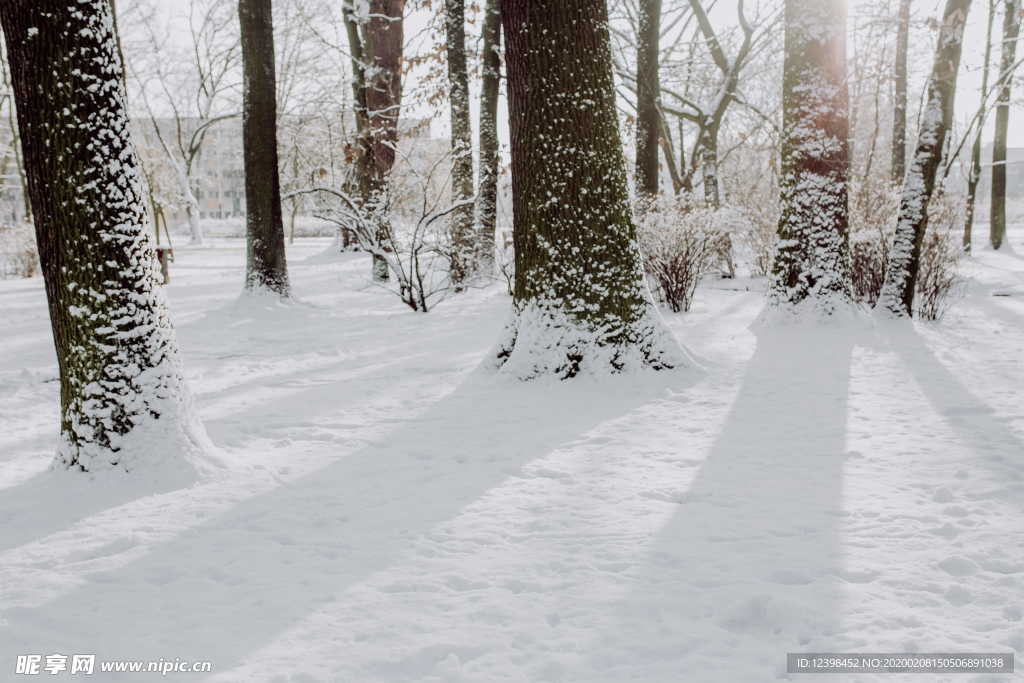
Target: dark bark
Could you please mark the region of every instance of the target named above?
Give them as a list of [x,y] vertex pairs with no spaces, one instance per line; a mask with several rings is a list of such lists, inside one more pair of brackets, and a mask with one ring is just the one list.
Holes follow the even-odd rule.
[[842,0],[787,0],[785,6],[785,50],[783,96],[782,170],[780,181],[781,211],[777,251],[770,284],[770,301],[775,305],[796,305],[807,300],[813,301],[819,313],[828,314],[850,301],[849,250],[848,246],[849,100],[846,78],[846,3]]
[[[471,118],[470,113],[467,61],[465,43],[465,9],[464,0],[446,0],[446,32],[451,131],[452,173],[452,204],[472,199],[474,194]],[[473,208],[471,203],[450,213],[449,228],[451,243],[450,278],[456,290],[461,289],[465,280],[472,274],[474,257]]]
[[342,0],[342,15],[349,44],[352,72],[353,108],[356,127],[356,143],[352,160],[355,171],[355,184],[360,196],[364,198],[369,194],[372,174],[372,144],[369,133],[369,121],[366,97],[366,81],[364,72],[366,59],[362,35],[350,0]]
[[906,133],[908,90],[908,50],[911,0],[900,0],[899,10],[897,18],[897,33],[894,78],[894,117],[892,139],[891,166],[891,178],[894,183],[903,182],[906,166]]
[[683,353],[663,329],[646,294],[630,208],[625,165],[618,126],[605,0],[566,0],[558,3],[529,0],[505,0],[503,7],[510,110],[515,253],[514,318],[498,357],[508,371],[524,379],[546,374],[567,378],[585,370],[606,373],[642,367],[661,369],[682,363]]
[[499,144],[497,122],[501,73],[501,17],[500,0],[487,0],[483,25],[483,44],[479,138],[479,150],[480,160],[477,196],[477,223],[479,268],[482,273],[489,274],[493,272],[496,246],[497,192],[499,169]]
[[658,158],[661,117],[658,105],[660,90],[659,67],[659,51],[661,0],[640,0],[637,57],[637,111],[635,172],[637,193],[641,196],[654,197],[659,191],[659,169]]
[[1005,238],[1006,229],[1007,141],[1012,83],[1016,57],[1016,44],[1020,32],[1021,12],[1021,0],[1004,0],[1004,15],[999,91],[997,102],[992,157],[991,201],[990,214],[990,242],[993,249],[1000,249]]
[[[361,202],[375,212],[382,226],[378,233],[378,240],[384,240],[389,232],[386,195],[390,174],[394,164],[401,104],[401,73],[404,42],[404,16],[405,0],[369,0],[368,16],[364,21],[358,18],[353,8],[353,0],[342,0],[342,9],[352,56],[357,130],[356,176]],[[388,280],[388,267],[385,258],[374,254],[372,273],[375,280]]]
[[971,0],[947,0],[944,12],[916,148],[906,176],[895,235],[884,285],[876,306],[898,317],[907,317],[912,315],[922,242],[928,225],[928,207],[933,193],[937,173],[953,117],[956,84],[962,49],[963,34]]
[[282,215],[277,142],[275,57],[271,0],[239,0],[239,11],[243,68],[243,146],[245,175],[247,242],[247,265],[245,286],[248,291],[268,290],[282,297],[289,296],[289,286]]
[[186,433],[187,403],[174,336],[154,272],[154,251],[148,237],[148,220],[138,160],[130,138],[121,63],[117,51],[109,0],[9,0],[0,4],[0,14],[11,71],[25,166],[61,381],[61,436],[57,462],[62,466],[84,470],[137,468],[158,445],[161,452],[180,452],[185,443],[173,440]]
[[986,30],[986,39],[982,77],[981,92],[981,101],[977,115],[977,129],[972,147],[971,166],[968,174],[967,193],[965,203],[965,219],[962,244],[964,251],[969,253],[972,248],[972,232],[976,206],[977,190],[981,175],[982,139],[984,124],[987,112],[987,102],[992,46],[992,34],[997,0],[989,0]]

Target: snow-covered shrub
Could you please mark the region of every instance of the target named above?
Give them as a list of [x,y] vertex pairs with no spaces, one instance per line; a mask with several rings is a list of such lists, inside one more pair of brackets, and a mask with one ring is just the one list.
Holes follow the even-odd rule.
[[875,228],[852,231],[850,237],[851,275],[854,296],[856,300],[873,306],[877,301],[884,283],[885,274],[888,263],[888,253],[892,232],[889,225],[883,224]]
[[33,226],[25,221],[20,223],[0,224],[0,279],[21,278],[33,277],[38,271],[39,263]]
[[953,294],[958,290],[961,281],[958,271],[958,265],[962,250],[960,242],[952,232],[947,230],[931,230],[926,234],[922,244],[921,265],[916,288],[915,313],[919,318],[926,320],[939,320],[952,303]]
[[889,259],[888,255],[901,197],[901,189],[892,185],[886,176],[876,174],[851,183],[849,193],[849,236],[851,260],[851,276],[855,299],[872,306],[876,303],[882,288]]
[[707,229],[716,234],[715,245],[717,256],[716,262],[724,277],[732,278],[736,277],[737,269],[737,245],[741,245],[754,230],[754,224],[743,208],[736,206],[728,205],[716,210],[702,209],[707,212]]
[[962,253],[962,229],[964,217],[964,201],[960,195],[943,194],[934,197],[930,205],[929,216],[929,227],[922,243],[919,274],[916,286],[915,305],[915,315],[922,320],[939,320],[948,309],[962,282],[959,272],[959,264]]
[[[900,188],[875,187],[868,191],[855,187],[851,204],[850,230],[851,274],[855,298],[871,307],[877,302],[884,282],[900,201]],[[937,194],[930,203],[928,228],[923,240],[915,294],[914,316],[926,320],[938,320],[948,308],[959,284],[958,266],[961,253],[959,232],[962,228],[963,200],[958,195]]]
[[379,258],[387,265],[388,279],[378,283],[397,295],[404,303],[415,311],[427,312],[452,288],[448,274],[454,253],[444,219],[460,208],[474,204],[472,199],[452,203],[447,182],[437,176],[451,173],[451,165],[449,156],[442,156],[422,169],[400,152],[399,163],[390,183],[366,203],[344,191],[326,187],[316,187],[306,192],[318,194],[315,218],[333,223],[337,230],[350,230],[361,250]]
[[721,212],[659,202],[638,217],[637,225],[639,241],[646,271],[662,301],[674,312],[689,311],[698,284],[702,277],[714,269],[721,258],[723,226],[728,224]]
[[743,216],[744,223],[734,236],[736,250],[740,256],[739,261],[747,263],[751,277],[767,277],[773,266],[779,219],[779,191],[771,173],[766,173],[763,164],[731,165],[729,174],[723,175],[723,181],[727,186],[728,206]]
[[778,211],[775,205],[766,205],[751,217],[749,228],[742,236],[749,263],[751,277],[767,277],[771,271],[774,259],[778,227]]

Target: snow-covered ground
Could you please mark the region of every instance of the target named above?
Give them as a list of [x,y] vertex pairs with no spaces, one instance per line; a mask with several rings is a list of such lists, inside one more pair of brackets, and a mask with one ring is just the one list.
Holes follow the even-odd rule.
[[[703,369],[647,376],[520,384],[478,369],[505,321],[510,301],[499,286],[454,298],[422,316],[367,282],[367,257],[319,258],[327,240],[300,240],[290,251],[296,305],[239,299],[245,253],[241,241],[219,240],[210,248],[178,250],[169,294],[190,381],[221,466],[190,486],[107,475],[98,480],[46,471],[55,447],[58,383],[41,280],[0,281],[0,681],[14,680],[16,654],[96,653],[100,660],[210,660],[213,676],[171,675],[179,680],[399,682],[410,681],[723,681],[816,680],[785,673],[786,652],[1024,651],[1024,256],[982,252],[966,263],[967,294],[939,325],[902,326],[868,320],[827,329],[766,330],[751,326],[764,301],[756,285],[710,283],[699,291],[694,313],[669,318],[674,332],[702,362]],[[97,674],[91,681],[154,680],[159,674]],[[1018,225],[1010,244],[1024,254],[1024,230]],[[824,676],[823,680],[877,680],[863,676]],[[945,680],[940,676],[900,676],[898,680]],[[959,681],[1009,678],[954,676]]]

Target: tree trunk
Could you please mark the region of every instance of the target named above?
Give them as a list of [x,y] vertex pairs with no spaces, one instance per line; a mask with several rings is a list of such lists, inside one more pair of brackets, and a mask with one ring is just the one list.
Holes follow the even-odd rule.
[[[451,125],[452,181],[452,204],[471,200],[474,194],[473,175],[472,137],[466,52],[465,47],[465,13],[464,0],[446,0],[446,33]],[[464,281],[472,274],[474,250],[473,229],[473,209],[471,203],[451,213],[449,219],[451,246],[450,278],[456,291],[462,289]]]
[[956,83],[962,49],[962,39],[971,0],[947,0],[945,8],[916,148],[907,174],[886,278],[876,307],[898,317],[911,317],[920,260],[921,245],[928,225],[928,208],[934,187],[936,175],[953,117]]
[[497,191],[499,168],[499,142],[497,124],[501,71],[501,17],[500,0],[487,0],[483,25],[483,46],[479,138],[479,150],[480,160],[477,205],[479,272],[490,275],[494,270],[496,239]]
[[186,209],[186,216],[189,227],[190,235],[190,244],[199,246],[203,245],[205,240],[201,223],[199,202],[191,186],[191,178],[183,169],[180,173]]
[[1021,0],[1004,0],[1004,19],[999,91],[996,107],[996,115],[992,157],[991,205],[990,210],[990,242],[993,249],[999,250],[1005,238],[1006,228],[1007,140],[1012,81],[1016,58],[1016,45],[1020,30],[1021,14]]
[[660,91],[659,68],[659,50],[661,7],[661,0],[640,0],[637,57],[637,118],[636,141],[636,187],[638,196],[649,198],[656,196],[659,189],[659,170],[658,157],[661,120],[658,106]]
[[546,374],[568,379],[582,372],[600,374],[642,368],[667,369],[685,362],[685,354],[663,327],[646,289],[631,215],[625,163],[619,135],[605,0],[565,0],[557,3],[528,0],[504,0],[503,7],[510,110],[515,254],[514,316],[497,356],[505,371],[525,380]]
[[906,153],[906,130],[908,91],[908,50],[911,0],[900,0],[899,11],[897,19],[897,34],[895,64],[894,109],[891,162],[891,178],[893,183],[900,183],[904,180]]
[[238,0],[243,68],[243,145],[245,174],[247,245],[247,265],[245,287],[248,292],[269,291],[281,297],[289,297],[289,281],[286,260],[278,162],[276,113],[276,83],[271,0]]
[[770,284],[769,300],[772,305],[794,307],[809,300],[818,314],[830,315],[839,307],[847,306],[851,295],[848,238],[849,98],[846,77],[846,3],[842,0],[787,0],[785,4],[785,49],[783,97],[782,174],[780,180],[781,212],[776,256]]
[[[61,381],[61,425],[57,461],[61,467],[90,471],[115,468],[130,471],[159,463],[172,464],[197,445],[198,424],[191,419],[175,338],[157,280],[138,160],[129,133],[121,62],[117,55],[111,8],[108,0],[9,0],[0,4],[0,13],[12,75],[21,138]],[[171,461],[161,459],[162,454],[175,454]]]
[[[353,5],[354,0],[342,0],[342,9],[352,55],[358,146],[355,160],[361,201],[376,213],[381,226],[376,238],[383,242],[388,234],[387,197],[389,177],[395,161],[401,103],[401,74],[404,42],[404,16],[405,0],[369,0],[365,18],[358,17]],[[388,264],[383,256],[373,254],[372,279],[379,281],[388,279]]]
[[972,149],[971,164],[968,176],[967,193],[965,203],[965,219],[962,245],[965,252],[969,253],[972,248],[972,232],[975,213],[977,190],[981,175],[982,139],[984,124],[987,112],[987,101],[992,45],[992,36],[996,4],[996,0],[989,0],[987,20],[986,37],[981,89],[981,101],[977,115],[977,129]]
[[720,208],[720,196],[718,178],[718,129],[708,126],[701,131],[701,138],[700,157],[702,182],[704,191],[705,201],[708,207],[716,209]]

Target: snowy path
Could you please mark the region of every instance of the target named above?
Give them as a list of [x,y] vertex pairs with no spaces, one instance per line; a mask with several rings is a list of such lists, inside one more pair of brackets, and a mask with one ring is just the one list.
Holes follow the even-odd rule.
[[[762,681],[784,679],[786,651],[1011,651],[1024,655],[1024,261],[1012,254],[976,256],[968,296],[940,325],[901,329],[865,323],[856,329],[752,332],[762,299],[760,293],[702,289],[696,312],[671,319],[674,330],[706,364],[706,371],[597,382],[519,385],[474,371],[497,336],[509,303],[498,288],[466,295],[425,317],[410,313],[366,282],[364,258],[326,264],[311,258],[324,244],[309,242],[292,250],[292,273],[302,305],[280,306],[237,301],[244,255],[238,243],[180,253],[170,294],[190,377],[208,432],[223,452],[224,471],[192,486],[70,481],[44,473],[53,444],[57,386],[41,282],[0,282],[0,352],[0,680],[10,679],[16,653],[95,652],[100,658],[212,660],[215,681]],[[109,675],[111,681],[152,680],[153,674]]]

